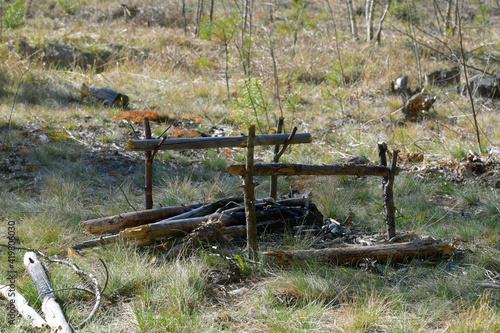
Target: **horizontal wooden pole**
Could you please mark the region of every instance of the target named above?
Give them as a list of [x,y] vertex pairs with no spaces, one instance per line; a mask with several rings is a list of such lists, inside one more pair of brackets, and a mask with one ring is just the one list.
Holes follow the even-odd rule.
[[[261,164],[259,163],[254,165],[253,172],[254,176],[270,176],[274,175],[279,176],[306,175],[342,175],[365,176],[388,176],[390,171],[390,167],[378,166],[352,165],[311,165],[289,164],[278,163],[270,164]],[[245,165],[231,165],[226,168],[230,173],[240,176],[244,176],[245,172]]]
[[[234,147],[239,147],[244,148],[247,144],[247,136],[237,136],[233,137],[211,137],[191,138],[169,139],[164,141],[159,150],[195,149],[200,149]],[[160,144],[161,140],[159,139],[152,139],[148,140],[129,140],[127,144],[126,150],[131,151],[143,151],[154,150]],[[269,145],[284,144],[291,134],[269,134],[267,135],[257,135],[255,138],[255,145]],[[290,143],[292,144],[308,143],[312,141],[312,136],[308,133],[296,133]]]

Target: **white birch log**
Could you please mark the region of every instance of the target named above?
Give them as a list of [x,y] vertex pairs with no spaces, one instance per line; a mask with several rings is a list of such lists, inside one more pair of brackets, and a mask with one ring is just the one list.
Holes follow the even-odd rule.
[[24,264],[39,292],[42,305],[41,308],[45,316],[45,320],[53,332],[62,333],[71,333],[73,331],[69,325],[61,308],[58,304],[44,267],[37,257],[37,255],[33,252],[27,252],[24,257]]
[[29,322],[31,326],[38,329],[42,329],[48,326],[46,321],[38,314],[36,310],[31,307],[26,299],[21,295],[17,289],[13,289],[9,286],[5,285],[0,285],[0,293],[9,303],[9,305],[12,304],[22,317]]

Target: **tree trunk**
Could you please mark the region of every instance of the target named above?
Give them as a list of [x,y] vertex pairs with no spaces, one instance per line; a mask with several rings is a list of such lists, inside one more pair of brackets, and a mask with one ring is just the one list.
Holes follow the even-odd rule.
[[347,0],[346,3],[347,1],[348,14],[350,25],[351,34],[354,41],[356,41],[358,36],[357,35],[357,28],[356,21],[352,5],[352,0]]
[[444,34],[447,35],[451,32],[450,28],[451,24],[451,18],[452,6],[453,0],[447,0],[446,16],[445,21],[445,27]]
[[396,244],[387,244],[371,246],[332,248],[312,250],[304,250],[274,251],[261,253],[262,255],[273,256],[279,258],[278,263],[289,263],[298,260],[310,260],[312,259],[324,262],[329,262],[340,265],[345,264],[355,264],[364,259],[376,260],[382,263],[389,263],[401,262],[413,258],[426,258],[432,256],[436,256],[449,257],[455,249],[448,240],[427,240],[425,241],[420,241]]
[[60,333],[69,333],[73,331],[69,325],[61,308],[57,302],[44,267],[34,252],[26,252],[24,258],[24,264],[34,283],[39,293],[42,305],[41,306],[42,311],[45,315],[45,319],[48,325],[51,327],[52,331]]
[[366,18],[367,38],[367,43],[370,43],[373,38],[373,10],[374,0],[366,0],[365,16]]
[[376,39],[376,43],[379,44],[381,39],[381,34],[383,23],[386,17],[390,7],[392,0],[387,0],[387,4],[383,14],[380,21],[378,30],[377,31],[375,38]]

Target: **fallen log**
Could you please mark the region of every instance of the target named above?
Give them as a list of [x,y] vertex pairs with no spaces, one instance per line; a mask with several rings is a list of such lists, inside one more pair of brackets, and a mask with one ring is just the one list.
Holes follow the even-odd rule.
[[106,106],[112,106],[116,105],[125,109],[128,107],[130,100],[128,96],[120,93],[108,88],[97,88],[92,86],[88,86],[84,83],[81,88],[80,92],[82,100],[89,97],[103,102]]
[[[212,213],[231,202],[240,203],[244,201],[241,197],[230,197],[206,205],[200,204],[195,204],[186,206],[166,207],[127,213],[85,221],[81,221],[80,224],[84,229],[83,233],[88,233],[96,235],[104,233],[111,233],[122,230],[126,228],[134,227],[167,219],[175,219],[204,216]],[[299,197],[279,201],[274,203],[271,199],[262,199],[256,200],[256,205],[267,204],[274,204],[282,206],[296,206],[307,207],[310,201],[309,197]],[[109,242],[105,242],[107,245]]]
[[[167,236],[162,236],[158,238],[152,238],[136,239],[124,237],[118,234],[107,236],[102,236],[99,238],[85,241],[76,244],[71,247],[75,250],[79,250],[96,247],[123,241],[128,245],[138,247],[152,245],[155,241],[163,239],[170,236],[178,237],[190,232],[189,229],[197,225],[201,222],[201,225],[210,219],[214,220],[216,215],[180,220],[181,223],[189,222],[186,226],[186,230],[176,228],[178,224],[164,224],[165,232],[171,229]],[[272,217],[274,214],[276,219],[262,220],[257,223],[258,232],[261,234],[272,229],[277,231],[298,225],[307,224],[322,224],[323,216],[317,210],[313,204],[310,210],[302,209],[304,213],[300,214],[295,209],[294,216],[290,217],[285,217],[279,209],[265,215]],[[246,225],[240,225],[226,226],[223,233],[230,238],[242,238],[246,237]],[[242,223],[244,222],[244,207],[239,208],[233,208],[230,213],[234,219]],[[163,220],[166,222],[170,221],[174,222],[179,220]],[[218,212],[218,216],[223,216],[222,212]],[[263,218],[262,214],[259,218]]]
[[30,326],[37,329],[43,329],[48,326],[46,321],[29,305],[27,300],[21,295],[17,289],[13,289],[9,286],[4,285],[0,285],[0,293],[9,303],[7,310],[9,307],[9,305],[13,305],[23,318],[29,322]]
[[98,234],[105,233],[110,233],[130,227],[134,227],[143,224],[151,223],[160,220],[164,219],[184,213],[202,206],[202,204],[195,204],[187,206],[167,207],[160,208],[128,213],[84,221],[80,222],[80,225],[84,227],[84,233]]
[[[169,139],[164,141],[158,150],[198,149],[219,148],[230,148],[235,147],[246,148],[248,136],[236,136],[234,137],[212,137],[190,138]],[[125,150],[129,151],[141,151],[154,150],[161,143],[161,139],[152,139],[148,140],[128,140]],[[258,146],[269,145],[284,144],[291,134],[288,133],[284,134],[278,134],[256,135],[254,145]],[[312,136],[308,133],[297,133],[291,141],[290,144],[308,143],[312,141]]]
[[[202,223],[208,221],[211,217],[212,220],[225,214],[231,214],[236,220],[235,224],[244,224],[244,206],[241,206],[225,210],[219,209],[216,216],[207,215],[193,218],[177,219],[180,215],[173,217],[176,219],[168,219],[157,221],[167,223],[177,221],[178,224],[170,224],[165,226],[166,229],[171,229],[172,233],[168,233],[168,236],[162,236],[157,239],[162,239],[171,236],[183,236],[188,233]],[[154,237],[141,239],[135,239],[128,237],[123,238],[120,234],[106,236],[102,236],[98,238],[85,241],[72,246],[73,249],[78,250],[115,243],[121,240],[125,240],[127,245],[134,246],[143,246],[152,244]],[[260,199],[256,200],[256,206],[261,209],[268,207],[280,207],[285,210],[289,207],[295,207],[295,212],[298,207],[308,208],[312,206],[310,197],[296,197],[275,202],[271,199]],[[221,205],[225,202],[240,201],[240,197],[219,200],[217,205],[210,204],[212,209]],[[176,225],[185,223],[185,230],[182,228],[176,229]],[[194,215],[198,215],[202,211],[200,206],[200,210],[194,209]],[[274,214],[283,214],[279,211],[274,210]],[[121,215],[111,217],[108,219],[116,218]],[[268,217],[272,212],[267,213]],[[134,213],[126,213],[129,214],[136,214]],[[106,217],[101,220],[106,220]],[[291,213],[293,210],[289,210]]]
[[205,216],[213,213],[219,209],[229,205],[233,203],[239,203],[243,202],[243,197],[228,197],[230,198],[225,198],[212,203],[206,204],[198,208],[188,211],[185,213],[181,214],[165,219],[166,220],[175,220],[188,218],[199,217]]
[[[322,222],[322,215],[315,217],[310,217],[304,216],[270,220],[260,221],[256,224],[258,235],[269,232],[273,231],[280,232],[284,230],[295,226],[307,224],[313,224],[317,223],[320,218]],[[223,233],[230,238],[242,238],[246,237],[246,225],[237,225],[233,226],[228,226],[223,229]]]
[[64,333],[74,332],[69,325],[61,308],[58,304],[44,267],[37,257],[37,255],[33,252],[26,252],[24,256],[24,264],[34,283],[39,293],[42,305],[41,306],[42,312],[44,313],[46,322],[51,328],[53,332]]
[[[118,233],[110,236],[101,236],[100,238],[94,239],[89,240],[78,243],[72,246],[72,249],[79,250],[91,248],[100,246],[105,247],[105,245],[116,243],[123,240]],[[130,238],[125,240],[125,244],[132,247],[139,247],[151,245],[153,244],[155,240],[149,239],[139,240],[135,240]]]
[[309,260],[313,259],[324,262],[329,262],[340,265],[347,264],[355,264],[364,259],[373,259],[383,263],[392,262],[390,263],[400,262],[412,258],[427,258],[431,256],[449,257],[455,250],[454,246],[447,240],[425,240],[405,243],[377,245],[360,247],[349,247],[333,248],[310,250],[300,250],[278,251],[262,252],[259,254],[276,257],[280,260],[275,263],[288,263],[299,260]]
[[210,244],[216,242],[224,242],[228,240],[223,233],[224,227],[222,223],[218,222],[213,222],[204,224],[192,231],[193,232],[186,236],[166,253],[152,261],[156,264],[164,260],[170,260],[180,256],[187,256],[195,249],[207,244]]
[[[270,176],[274,175],[281,176],[306,175],[342,175],[365,176],[388,176],[391,168],[382,166],[350,165],[310,165],[288,164],[279,163],[269,164],[262,164],[258,163],[253,166],[253,176]],[[225,168],[230,173],[240,176],[245,176],[245,165],[230,165]]]
[[[159,239],[169,237],[179,237],[191,232],[198,227],[209,221],[218,221],[225,226],[238,225],[245,224],[245,213],[240,207],[228,210],[221,213],[217,212],[211,215],[202,217],[176,220],[165,220],[133,228],[126,229],[120,232],[120,237],[126,238],[145,239]],[[276,219],[290,217],[300,217],[300,208],[286,207],[273,207],[273,208],[257,211],[257,220],[263,220]]]

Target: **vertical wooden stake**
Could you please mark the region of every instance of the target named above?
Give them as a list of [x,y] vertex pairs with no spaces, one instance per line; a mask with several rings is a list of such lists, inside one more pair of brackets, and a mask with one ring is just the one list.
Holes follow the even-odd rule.
[[[278,176],[273,175],[271,178],[270,193],[270,197],[275,200],[277,200],[277,184]],[[280,156],[278,155],[280,147],[280,145],[278,144],[274,146],[274,150],[273,163],[278,163],[279,161]],[[280,117],[278,123],[277,130],[276,134],[281,134],[283,130],[284,118],[285,117]]]
[[389,174],[387,183],[385,184],[384,191],[384,198],[385,200],[384,205],[386,208],[386,215],[387,213],[386,221],[388,237],[390,239],[396,236],[395,219],[395,211],[393,191],[393,187],[396,173],[397,173],[397,163],[399,150],[395,149],[394,148],[392,156],[391,169]]
[[253,182],[254,147],[255,133],[255,125],[250,125],[247,145],[247,152],[246,169],[243,188],[244,190],[244,198],[246,222],[247,234],[247,249],[250,260],[256,259],[258,249],[256,220],[255,201],[255,194],[254,189],[258,184]]
[[387,148],[387,144],[384,142],[379,142],[378,145],[379,155],[380,161],[380,165],[383,166],[387,166],[387,158],[386,154]]
[[[386,211],[386,220],[387,234],[389,239],[393,238],[396,234],[395,223],[395,210],[393,192],[393,188],[397,165],[397,156],[399,152],[397,149],[394,149],[392,157],[391,168],[390,172],[388,176],[383,177],[382,183],[384,195],[384,207]],[[387,156],[386,158],[387,144],[384,142],[378,144],[379,155],[382,166],[387,166]]]
[[[145,169],[145,209],[152,209],[153,207],[152,187],[153,181],[152,177],[153,171],[151,156],[151,151],[145,151],[145,160],[146,164]],[[151,129],[148,118],[144,116],[145,132],[145,139],[151,139]]]

